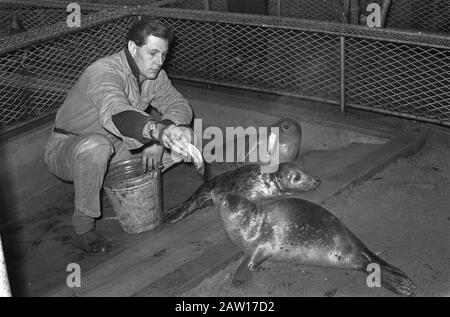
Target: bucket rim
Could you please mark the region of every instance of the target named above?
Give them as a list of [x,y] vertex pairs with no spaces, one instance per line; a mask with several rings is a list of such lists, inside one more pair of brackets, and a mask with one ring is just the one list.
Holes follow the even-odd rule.
[[[158,179],[158,176],[160,173],[159,169],[155,167],[155,168],[144,173],[138,176],[130,178],[115,182],[112,184],[112,180],[108,179],[108,172],[106,175],[103,182],[103,188],[106,189],[113,190],[111,191],[124,190],[120,189],[111,188],[111,185],[119,183],[123,183],[135,181],[146,177]],[[119,167],[131,162],[133,164],[139,163],[141,161],[141,157],[136,157],[116,162],[109,165],[108,170]],[[138,188],[146,184],[140,184],[133,187],[126,188],[128,189]]]
[[122,188],[112,188],[104,185],[103,188],[106,191],[115,192],[124,191],[128,191],[136,189],[139,189],[143,187],[148,186],[148,183],[141,183],[143,184],[139,184],[132,187]]

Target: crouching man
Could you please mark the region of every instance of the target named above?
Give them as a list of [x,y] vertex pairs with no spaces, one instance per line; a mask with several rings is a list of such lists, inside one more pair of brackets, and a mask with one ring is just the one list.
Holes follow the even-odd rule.
[[[60,178],[74,183],[75,197],[73,219],[75,243],[90,255],[103,255],[110,251],[111,245],[95,228],[95,219],[101,216],[100,203],[100,192],[108,165],[128,158],[132,155],[131,150],[142,148],[142,163],[149,168],[153,160],[162,162],[164,170],[176,163],[167,149],[185,156],[192,131],[188,126],[192,119],[192,111],[187,101],[172,85],[165,72],[161,68],[167,55],[172,35],[171,29],[166,25],[156,20],[142,19],[130,28],[124,48],[117,53],[94,62],[85,70],[67,95],[64,102],[57,112],[54,128],[46,147],[45,160],[51,172]],[[144,111],[151,105],[162,115],[161,120],[157,121]]]

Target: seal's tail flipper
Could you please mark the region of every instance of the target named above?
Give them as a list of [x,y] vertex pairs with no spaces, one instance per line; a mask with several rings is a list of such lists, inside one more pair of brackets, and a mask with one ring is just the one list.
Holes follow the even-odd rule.
[[399,269],[391,265],[373,253],[370,255],[371,263],[377,263],[380,267],[380,275],[381,285],[387,289],[399,295],[406,296],[416,296],[416,286],[414,282],[403,272]]
[[416,292],[416,285],[407,275],[397,268],[386,263],[383,265],[381,265],[381,285],[387,289],[393,292],[403,296],[415,296]]

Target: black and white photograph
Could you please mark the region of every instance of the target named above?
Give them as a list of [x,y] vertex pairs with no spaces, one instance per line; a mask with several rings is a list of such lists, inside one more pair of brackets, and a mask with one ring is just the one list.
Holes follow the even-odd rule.
[[295,308],[295,298],[351,298],[450,297],[450,0],[0,0],[0,297],[159,297],[158,305],[168,312],[280,312]]

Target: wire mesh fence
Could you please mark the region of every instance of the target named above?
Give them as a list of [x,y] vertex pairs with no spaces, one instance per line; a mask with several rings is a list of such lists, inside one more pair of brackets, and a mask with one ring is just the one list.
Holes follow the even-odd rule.
[[[295,27],[295,21],[287,29],[286,24],[271,27],[263,21],[258,24],[258,18],[236,17],[242,23],[222,23],[192,19],[165,19],[168,23],[174,26],[180,46],[174,47],[172,57],[168,62],[168,69],[172,77],[200,81],[290,95],[339,104],[341,93],[341,74],[340,69],[341,57],[345,58],[345,99],[348,106],[403,116],[450,126],[450,54],[449,37],[443,45],[438,38],[434,46],[432,37],[423,37],[415,43],[409,33],[389,32],[378,32],[372,35],[370,29],[348,25],[345,31],[339,32],[339,25],[321,24],[319,32],[315,32],[305,23],[300,27]],[[345,54],[341,56],[340,35],[345,36]]]
[[118,50],[122,47],[126,30],[137,20],[133,15],[121,19],[91,27],[79,32],[72,33],[27,45],[22,48],[8,51],[0,54],[0,122],[2,127],[7,127],[21,121],[36,117],[56,109],[61,105],[68,91],[84,69],[90,64],[96,60]]
[[315,97],[335,101],[339,99],[339,71],[339,38],[296,30],[285,31],[272,28],[252,26],[241,24],[213,23],[206,23],[202,21],[174,19],[163,19],[175,28],[175,45],[166,63],[168,72],[174,77],[194,79],[199,81],[210,80],[231,86],[252,87],[267,91],[291,93],[311,98]]
[[271,15],[304,19],[309,19],[325,21],[337,21],[337,13],[333,1],[340,4],[341,1],[337,0],[268,0],[268,14]]
[[94,5],[98,6],[102,5],[106,7],[121,7],[142,6],[151,5],[160,1],[161,0],[78,0],[74,1],[62,0],[45,0],[45,1],[65,3],[66,5],[71,2],[74,2],[80,4],[81,6],[88,5]]
[[422,118],[450,125],[450,49],[432,48],[405,44],[389,43],[364,39],[348,38],[346,42],[346,97],[348,105],[358,108],[376,110],[387,113],[394,112],[399,115],[414,118]]
[[[420,31],[446,33],[450,33],[450,1],[446,0],[394,0],[391,3],[386,19],[386,23],[385,27],[389,28],[404,29],[408,29]],[[359,0],[360,6],[361,14],[367,15],[370,13],[366,10],[368,3],[377,3],[382,6],[383,0]]]
[[[0,37],[10,36],[20,32],[22,32],[54,24],[61,21],[65,21],[70,12],[66,11],[66,6],[56,4],[52,6],[44,5],[40,3],[30,1],[26,2],[22,1],[18,2],[6,1],[2,1],[0,4]],[[91,6],[86,9],[82,8],[81,13],[82,16],[101,10]]]
[[[421,31],[450,33],[450,1],[446,0],[396,0],[391,2],[386,19],[385,27],[389,28],[404,29],[408,29]],[[344,5],[344,0],[266,0],[268,15],[333,22],[342,22],[342,13]],[[201,10],[205,8],[204,4],[205,0],[177,0],[162,7],[193,9]],[[359,0],[357,9],[359,17],[368,16],[367,6],[371,3],[376,3],[382,6],[384,0]],[[221,11],[228,11],[227,0],[207,0],[210,10]],[[366,24],[362,19],[359,24]]]
[[[165,65],[170,77],[296,96],[323,101],[338,105],[341,97],[341,60],[345,57],[345,97],[347,104],[352,107],[389,113],[450,126],[450,41],[449,37],[430,36],[331,23],[313,23],[306,21],[244,15],[234,15],[218,12],[146,8],[116,12],[102,12],[89,15],[90,22],[75,30],[63,29],[62,25],[26,32],[25,42],[11,44],[7,43],[0,48],[0,127],[8,127],[20,121],[57,109],[63,101],[65,95],[83,70],[94,61],[121,49],[126,31],[137,19],[136,14],[155,16],[167,22],[174,28],[175,38]],[[345,56],[340,47],[341,37],[345,38]],[[47,33],[38,37],[39,32]]]

